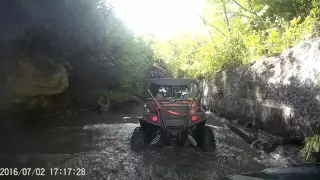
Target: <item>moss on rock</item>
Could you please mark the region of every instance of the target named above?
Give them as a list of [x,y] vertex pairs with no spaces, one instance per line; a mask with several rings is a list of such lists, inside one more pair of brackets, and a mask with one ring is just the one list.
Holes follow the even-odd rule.
[[1,99],[0,108],[5,109],[9,108],[13,104],[21,104],[28,103],[30,98],[44,96],[48,96],[61,93],[68,87],[68,74],[65,68],[61,64],[53,63],[49,60],[43,58],[40,63],[27,56],[21,55],[12,58],[8,64],[6,68],[6,72],[3,73],[2,76],[3,81],[0,82],[1,90],[0,95]]

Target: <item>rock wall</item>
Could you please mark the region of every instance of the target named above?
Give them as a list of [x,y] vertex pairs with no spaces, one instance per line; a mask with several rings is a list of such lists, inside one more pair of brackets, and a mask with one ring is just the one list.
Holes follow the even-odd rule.
[[35,60],[38,58],[31,58],[25,55],[21,55],[17,56],[12,56],[1,59],[0,76],[0,100],[0,110],[10,109],[11,106],[15,104],[22,104],[27,103],[27,106],[32,106],[29,102],[33,101],[30,99],[42,96],[48,96],[58,94],[64,91],[68,86],[68,74],[66,69],[61,65],[53,62],[48,59],[39,59],[39,61]]
[[301,140],[305,137],[314,133],[319,130],[320,116],[320,38],[306,41],[294,47],[287,50],[280,55],[275,57],[264,58],[254,62],[247,66],[219,72],[212,78],[203,81],[202,88],[203,86],[204,105],[212,109],[213,112],[226,117],[231,120],[236,120],[241,124],[273,134],[285,137],[293,137]]

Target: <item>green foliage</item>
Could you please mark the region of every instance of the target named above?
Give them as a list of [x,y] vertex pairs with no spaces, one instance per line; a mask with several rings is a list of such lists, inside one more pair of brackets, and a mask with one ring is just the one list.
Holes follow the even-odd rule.
[[206,22],[205,25],[211,28],[208,34],[199,34],[195,37],[190,37],[183,35],[175,39],[165,42],[157,43],[154,48],[157,55],[165,60],[171,68],[175,76],[181,76],[196,77],[214,74],[217,70],[237,67],[248,63],[250,60],[257,59],[263,56],[270,56],[277,55],[287,48],[295,45],[305,39],[315,36],[315,26],[319,27],[320,2],[313,0],[280,0],[276,1],[270,0],[208,0],[208,5],[202,15]]
[[305,18],[305,19],[301,24],[301,16],[295,18],[286,24],[282,29],[276,28],[272,28],[252,34],[245,36],[246,45],[250,50],[250,56],[253,58],[257,58],[261,56],[272,56],[281,53],[284,49],[289,47],[295,45],[300,42],[304,39],[311,35],[312,31],[312,24],[315,20],[309,16]]
[[247,59],[248,50],[244,43],[243,39],[240,38],[242,37],[234,37],[226,41],[220,46],[217,49],[216,55],[214,57],[219,64],[218,67],[221,67],[221,69],[228,69],[238,67],[248,62]]
[[310,137],[305,140],[305,145],[302,151],[304,157],[306,161],[313,161],[315,157],[315,155],[320,153],[320,135],[315,135]]
[[311,16],[318,19],[319,21],[320,15],[320,2],[317,0],[312,0],[312,4],[310,12]]
[[128,46],[124,48],[127,50],[126,54],[126,58],[129,58],[124,62],[127,62],[122,64],[122,71],[123,75],[120,81],[122,86],[121,85],[121,90],[124,92],[128,92],[141,94],[144,90],[144,84],[146,81],[148,74],[148,69],[153,65],[154,59],[153,55],[153,51],[151,48],[151,42],[141,38],[137,38],[135,42],[130,44],[127,44]]

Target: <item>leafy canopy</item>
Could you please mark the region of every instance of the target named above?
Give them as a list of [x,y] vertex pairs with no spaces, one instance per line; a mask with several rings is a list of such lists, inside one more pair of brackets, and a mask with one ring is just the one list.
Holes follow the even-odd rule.
[[198,34],[195,38],[185,34],[166,42],[157,42],[154,47],[156,54],[168,63],[175,76],[186,76],[191,77],[208,76],[215,73],[217,70],[238,67],[262,56],[271,56],[281,53],[284,49],[294,45],[302,40],[315,34],[314,30],[319,21],[319,3],[315,0],[279,0],[275,1],[271,0],[208,0],[207,5],[200,16],[208,30],[208,34]]

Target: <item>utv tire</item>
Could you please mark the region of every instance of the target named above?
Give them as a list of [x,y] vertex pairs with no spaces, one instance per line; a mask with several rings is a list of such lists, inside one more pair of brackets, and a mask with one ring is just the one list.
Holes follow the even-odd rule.
[[152,143],[151,142],[156,136],[156,131],[157,133],[156,129],[153,129],[149,128],[149,129],[144,127],[140,127],[140,131],[143,132],[144,142],[146,144]]
[[135,128],[131,138],[131,150],[136,151],[140,151],[146,148],[147,146],[147,144],[145,142],[144,132],[143,132],[142,128],[138,127],[136,128]]
[[211,152],[215,151],[216,147],[214,133],[212,129],[213,128],[208,127],[204,127],[202,132],[200,133],[200,137],[198,139],[200,147],[204,150],[203,151],[207,152]]

